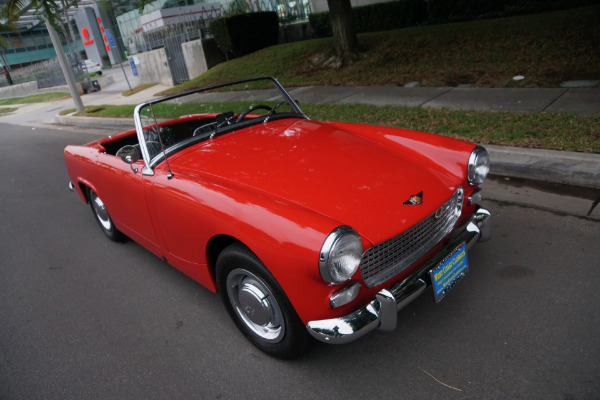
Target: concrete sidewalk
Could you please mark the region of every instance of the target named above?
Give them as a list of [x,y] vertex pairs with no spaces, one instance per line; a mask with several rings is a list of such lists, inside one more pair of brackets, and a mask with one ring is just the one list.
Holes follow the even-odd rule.
[[[531,112],[539,111],[585,113],[600,113],[600,88],[570,88],[566,87],[554,88],[484,88],[462,87],[408,87],[366,86],[308,86],[306,87],[286,87],[290,94],[301,103],[328,103],[386,105],[413,107],[425,107],[473,110]],[[123,78],[117,70],[114,75],[98,78],[103,89],[99,92],[89,93],[83,97],[84,105],[111,104],[115,105],[128,104],[137,104],[159,96],[155,94],[173,87],[159,84],[129,96],[120,94],[128,89]],[[132,87],[136,86],[135,79],[130,79]]]
[[290,88],[289,93],[300,102],[317,103],[362,104],[403,106],[410,107],[427,107],[472,110],[505,111],[530,112],[540,111],[586,113],[600,113],[600,89],[556,88],[534,88],[530,89],[512,88],[413,87],[334,87],[312,86],[313,87]]
[[[301,103],[324,103],[389,105],[411,107],[425,107],[473,110],[531,112],[539,111],[585,113],[600,113],[600,88],[476,88],[454,87],[377,87],[355,86],[310,86],[308,87],[293,87],[287,88],[290,94]],[[109,98],[99,96],[101,92],[88,94],[84,99],[86,105],[100,104],[97,99],[103,98],[104,104],[137,104],[156,97],[156,93],[171,88],[163,85],[157,85],[130,96],[122,96],[119,91]]]

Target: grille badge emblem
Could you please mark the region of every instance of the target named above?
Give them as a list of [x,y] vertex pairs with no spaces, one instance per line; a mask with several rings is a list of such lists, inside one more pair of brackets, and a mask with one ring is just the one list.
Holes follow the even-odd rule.
[[422,204],[423,196],[423,191],[411,196],[410,197],[407,201],[402,204],[404,205],[418,205]]

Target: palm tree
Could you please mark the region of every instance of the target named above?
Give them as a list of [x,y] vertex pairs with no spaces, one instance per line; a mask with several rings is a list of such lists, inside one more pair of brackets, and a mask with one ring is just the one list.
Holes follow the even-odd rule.
[[60,0],[60,7],[54,0],[6,0],[4,6],[0,12],[0,16],[6,18],[10,24],[17,22],[20,16],[25,12],[29,10],[34,10],[39,19],[45,22],[55,50],[75,104],[78,111],[82,111],[84,107],[75,84],[73,74],[64,54],[64,50],[56,34],[55,30],[64,31],[62,25],[60,16],[62,11],[68,25],[70,26],[67,13],[67,9],[72,6],[77,7],[77,0]]
[[[4,24],[0,22],[0,33],[7,33],[13,31],[13,29],[8,25]],[[8,42],[4,37],[0,36],[0,47],[7,48],[8,48],[9,43]]]
[[61,14],[66,11],[67,8],[72,6],[77,7],[77,0],[61,0],[61,7],[55,1],[49,0],[6,0],[1,15],[5,17],[9,23],[15,23],[23,13],[31,9],[34,10],[36,16],[38,16],[40,20],[49,22],[54,29],[62,31],[63,29],[61,22]]

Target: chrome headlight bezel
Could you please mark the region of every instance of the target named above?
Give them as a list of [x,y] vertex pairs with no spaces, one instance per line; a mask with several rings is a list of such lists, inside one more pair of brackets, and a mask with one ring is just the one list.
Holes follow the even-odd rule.
[[329,283],[336,284],[340,284],[349,280],[357,270],[360,264],[362,257],[362,242],[357,232],[349,226],[339,226],[330,233],[325,240],[321,249],[319,260],[319,266],[320,274],[323,280]]
[[486,149],[482,146],[478,146],[473,149],[470,155],[468,162],[467,171],[467,175],[468,181],[470,185],[475,186],[479,185],[484,182],[489,172],[489,155]]

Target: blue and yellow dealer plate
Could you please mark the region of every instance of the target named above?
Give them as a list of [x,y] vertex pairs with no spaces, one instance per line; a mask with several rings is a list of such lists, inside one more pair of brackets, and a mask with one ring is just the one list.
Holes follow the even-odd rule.
[[440,302],[452,288],[468,271],[468,267],[466,247],[465,243],[462,243],[438,264],[435,268],[430,271],[430,275],[434,292],[436,302]]

